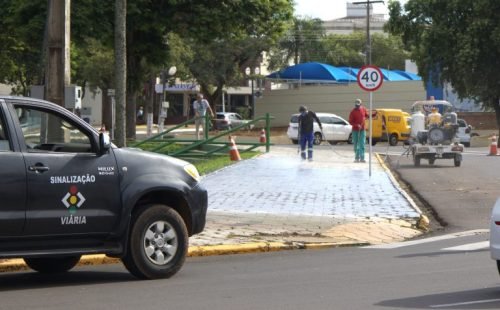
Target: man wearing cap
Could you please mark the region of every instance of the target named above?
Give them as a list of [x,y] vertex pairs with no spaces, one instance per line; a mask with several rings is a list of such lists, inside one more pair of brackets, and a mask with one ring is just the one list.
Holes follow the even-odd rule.
[[[314,119],[317,122],[322,132],[322,125],[319,119],[315,113],[311,111],[308,111],[307,107],[301,106],[299,109],[300,114],[298,119],[299,127],[298,126],[300,143],[301,153],[301,157],[303,160],[307,159],[312,162],[313,154],[313,150],[314,128]],[[306,143],[308,148],[306,158]]]
[[366,136],[365,125],[365,121],[369,116],[367,111],[362,105],[361,99],[356,99],[354,109],[350,113],[349,118],[349,122],[352,127],[352,139],[354,147],[355,157],[355,162],[365,162],[364,156],[365,154],[365,144]]

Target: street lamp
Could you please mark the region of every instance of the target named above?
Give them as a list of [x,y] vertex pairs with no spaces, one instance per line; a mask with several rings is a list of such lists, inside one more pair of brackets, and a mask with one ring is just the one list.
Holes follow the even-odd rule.
[[259,67],[255,67],[254,70],[253,75],[250,67],[247,67],[245,70],[245,74],[250,77],[251,81],[251,95],[252,115],[252,119],[256,118],[255,117],[255,102],[254,85],[254,80],[256,75],[257,77],[260,73],[260,69]]
[[161,74],[162,82],[162,99],[160,103],[159,109],[158,120],[158,133],[164,132],[163,131],[164,122],[167,117],[167,110],[169,106],[169,102],[166,101],[166,83],[167,79],[175,74],[177,70],[176,66],[172,66],[167,70],[169,71],[162,70]]

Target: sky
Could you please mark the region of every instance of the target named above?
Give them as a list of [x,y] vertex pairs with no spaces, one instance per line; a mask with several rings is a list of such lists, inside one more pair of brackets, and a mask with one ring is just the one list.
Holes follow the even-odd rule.
[[[303,17],[319,18],[323,20],[328,20],[340,18],[346,16],[346,0],[294,0],[296,4],[295,7],[295,16],[299,15]],[[374,13],[379,14],[387,14],[387,8],[388,0],[384,0],[384,4],[380,3],[373,4]],[[349,2],[355,2],[361,0],[349,0]],[[400,2],[404,3],[406,0]]]

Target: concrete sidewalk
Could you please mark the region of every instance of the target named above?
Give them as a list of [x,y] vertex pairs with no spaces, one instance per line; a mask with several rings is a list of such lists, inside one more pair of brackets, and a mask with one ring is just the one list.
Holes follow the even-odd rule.
[[[353,163],[353,152],[340,150],[327,145],[316,146],[314,150],[314,162],[302,161],[297,153],[297,147],[290,145],[272,146],[271,151],[253,159],[242,161],[204,177],[201,182],[208,189],[209,199],[207,222],[204,232],[190,238],[189,256],[199,256],[297,249],[376,244],[402,241],[422,234],[428,221],[409,196],[403,191],[378,156],[372,157],[372,173],[369,177],[369,163]],[[114,263],[119,260],[99,255],[83,256],[80,265]],[[26,269],[23,260],[0,260],[0,272]]]

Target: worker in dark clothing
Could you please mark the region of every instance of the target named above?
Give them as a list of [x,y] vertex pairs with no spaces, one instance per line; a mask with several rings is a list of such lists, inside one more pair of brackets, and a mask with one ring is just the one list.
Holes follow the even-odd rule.
[[[319,119],[315,113],[311,111],[308,111],[307,107],[301,106],[299,109],[300,114],[298,119],[299,127],[299,137],[300,141],[301,157],[303,160],[307,159],[312,162],[313,154],[314,127],[314,119],[317,122],[322,132],[322,125]],[[308,149],[306,158],[306,142]]]

